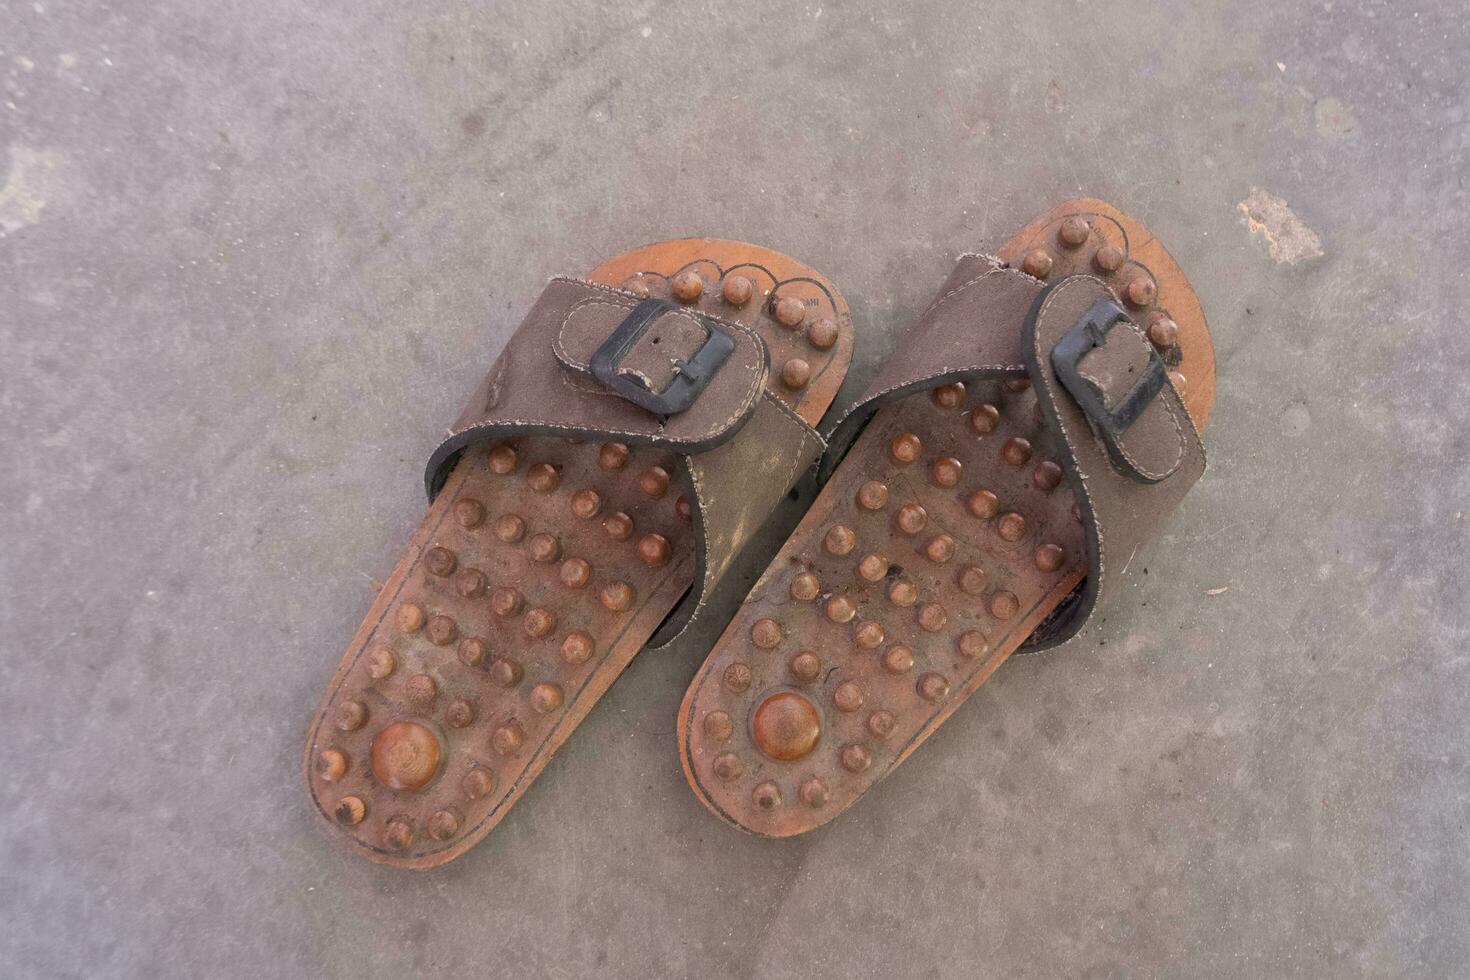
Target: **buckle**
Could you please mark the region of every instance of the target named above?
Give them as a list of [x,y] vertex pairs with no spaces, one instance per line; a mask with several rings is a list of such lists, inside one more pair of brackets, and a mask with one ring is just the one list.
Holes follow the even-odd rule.
[[1108,334],[1118,322],[1129,319],[1118,302],[1110,298],[1097,301],[1055,345],[1050,357],[1060,380],[1088,417],[1110,434],[1119,434],[1135,423],[1166,383],[1166,367],[1152,344],[1144,343],[1149,361],[1141,376],[1115,409],[1108,409],[1103,395],[1095,385],[1080,374],[1080,363],[1087,354],[1103,345]]
[[[702,315],[660,299],[647,299],[638,303],[593,354],[590,363],[591,372],[601,383],[627,400],[653,413],[665,416],[684,411],[690,407],[734,350],[735,341]],[[675,377],[662,392],[653,392],[637,376],[622,372],[621,364],[633,346],[664,313],[675,312],[694,317],[707,331],[707,339],[688,361],[674,359]]]

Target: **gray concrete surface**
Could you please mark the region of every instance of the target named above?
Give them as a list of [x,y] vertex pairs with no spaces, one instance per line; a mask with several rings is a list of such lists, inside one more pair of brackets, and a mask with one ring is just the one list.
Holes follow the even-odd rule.
[[[0,10],[0,672],[0,976],[22,977],[1324,977],[1470,977],[1470,892],[1466,524],[1470,102],[1465,15],[1457,0],[1404,3],[775,3],[297,3],[284,0],[8,0]],[[422,511],[421,460],[544,279],[645,241],[697,233],[749,239],[807,258],[843,286],[863,335],[856,385],[935,290],[957,251],[992,245],[1050,203],[1080,192],[1116,201],[1164,236],[1199,288],[1219,343],[1221,382],[1208,473],[1117,607],[1062,652],[1009,663],[927,746],[853,812],[810,837],[772,844],[726,830],[686,790],[672,741],[674,709],[714,630],[637,661],[506,822],[466,858],[433,873],[395,873],[348,858],[318,833],[297,770],[305,724],[348,636]],[[1237,207],[1255,188],[1288,201],[1303,227],[1252,234]],[[727,614],[761,566],[754,555],[718,599]],[[796,503],[772,523],[768,548],[799,513]],[[1307,234],[1324,254],[1287,262]]]

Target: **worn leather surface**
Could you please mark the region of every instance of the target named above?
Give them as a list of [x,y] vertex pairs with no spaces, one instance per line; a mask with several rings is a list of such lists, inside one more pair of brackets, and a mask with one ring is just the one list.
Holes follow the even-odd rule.
[[431,456],[424,479],[432,499],[462,452],[469,445],[527,435],[547,435],[659,446],[678,452],[694,490],[692,504],[698,535],[698,586],[655,635],[654,646],[667,642],[692,621],[707,594],[764,519],[826,447],[818,433],[766,389],[770,366],[764,341],[755,332],[739,324],[675,308],[659,317],[622,361],[621,368],[643,379],[652,390],[662,390],[674,376],[673,361],[690,359],[707,338],[707,322],[734,339],[735,350],[688,410],[666,418],[650,413],[604,387],[587,369],[593,353],[643,298],[625,291],[570,278],[552,279],[464,407],[447,437]]
[[[862,398],[843,415],[831,432],[821,475],[828,476],[874,413],[885,404],[950,383],[982,379],[1029,379],[1049,424],[1059,428],[1064,446],[1060,461],[1076,494],[1088,541],[1088,577],[1082,587],[1027,642],[1032,651],[1056,645],[1076,634],[1100,602],[1112,595],[1133,554],[1153,538],[1205,468],[1203,444],[1175,389],[1168,383],[1120,441],[1130,459],[1114,460],[1086,416],[1058,380],[1050,360],[1051,350],[1095,301],[1112,296],[1104,282],[1089,276],[1073,276],[1050,287],[991,256],[963,255],[937,298],[902,339]],[[1132,387],[1148,356],[1148,339],[1130,319],[1111,330],[1104,346],[1082,359],[1081,373],[1099,388],[1105,403],[1113,407]],[[1143,484],[1128,473],[1133,466],[1158,480]]]
[[[1099,602],[1106,601],[1116,590],[1135,553],[1158,534],[1165,522],[1206,467],[1204,446],[1175,389],[1167,383],[1121,440],[1128,452],[1145,461],[1173,466],[1168,475],[1148,484],[1137,481],[1111,455],[1078,405],[1063,389],[1050,360],[1051,350],[1093,304],[1112,295],[1102,281],[1090,276],[1074,276],[1045,289],[1026,321],[1024,341],[1028,370],[1049,425],[1058,427],[1069,451],[1063,463],[1076,492],[1088,533],[1089,573],[1069,636]],[[1137,362],[1136,344],[1148,342],[1136,325],[1127,320],[1109,332],[1105,359],[1111,365]],[[1106,398],[1127,392],[1133,380],[1117,369],[1096,373]]]

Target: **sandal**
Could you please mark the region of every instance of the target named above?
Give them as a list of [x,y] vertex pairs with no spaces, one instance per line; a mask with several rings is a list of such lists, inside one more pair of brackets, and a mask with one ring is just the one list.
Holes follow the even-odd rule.
[[1200,437],[1214,397],[1214,354],[1198,299],[1169,254],[1137,221],[1098,200],[1068,201],[1030,224],[995,256],[964,255],[936,300],[905,336],[861,401],[835,427],[823,467],[830,480],[736,614],[691,684],[678,716],[678,739],[686,779],[707,808],[732,825],[769,838],[796,835],[832,820],[902,762],[1014,651],[1053,647],[1076,633],[1205,469]]
[[830,405],[851,360],[853,340],[847,304],[824,276],[782,254],[737,242],[689,238],[653,245],[609,259],[585,279],[553,278],[429,461],[425,480],[433,504],[351,642],[310,726],[305,755],[308,793],[333,835],[370,860],[407,868],[435,867],[464,852],[496,826],[641,647],[670,641],[697,616],[707,594],[763,520],[825,448],[814,428]]

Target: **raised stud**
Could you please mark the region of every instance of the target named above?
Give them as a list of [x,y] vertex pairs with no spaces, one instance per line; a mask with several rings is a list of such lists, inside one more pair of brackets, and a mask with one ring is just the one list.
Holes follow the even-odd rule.
[[890,566],[886,559],[875,553],[869,553],[859,563],[857,569],[860,577],[870,582],[880,581],[887,573]]
[[748,302],[753,293],[753,283],[751,279],[741,275],[729,275],[724,278],[721,291],[724,300],[729,304],[736,307],[741,307]]
[[938,702],[948,695],[950,688],[948,680],[941,674],[934,672],[925,672],[918,680],[916,689],[920,696],[929,702]]
[[927,514],[924,508],[916,503],[908,503],[901,506],[894,515],[894,524],[897,530],[906,535],[918,534],[927,524]]
[[527,611],[522,624],[525,632],[530,638],[541,638],[550,634],[555,626],[555,615],[549,610],[542,608],[533,608]]
[[333,749],[329,749],[320,753],[317,760],[317,772],[320,779],[326,782],[336,781],[346,774],[348,767],[348,761],[346,756],[343,752]]
[[636,274],[623,281],[621,285],[622,289],[635,295],[641,298],[648,298],[652,293],[652,289],[642,274]]
[[1003,460],[1010,465],[1019,466],[1025,465],[1030,459],[1032,455],[1032,448],[1029,441],[1021,437],[1012,437],[1003,444],[1001,455]]
[[901,465],[907,465],[918,459],[922,452],[922,442],[916,434],[905,432],[895,436],[890,445],[890,455],[893,461]]
[[519,542],[526,532],[526,524],[520,516],[515,514],[504,514],[497,518],[494,529],[495,537],[507,544]]
[[579,558],[572,558],[565,561],[560,565],[559,576],[561,581],[566,587],[579,589],[585,586],[590,579],[591,568],[588,562]]
[[850,553],[856,545],[856,533],[850,528],[841,524],[831,527],[824,537],[823,546],[827,553],[836,556],[844,556]]
[[805,387],[810,380],[811,374],[810,364],[803,359],[794,357],[787,360],[782,367],[780,376],[783,385],[790,390],[799,390]]
[[801,651],[792,657],[788,665],[793,678],[802,683],[809,683],[815,680],[821,671],[821,660],[813,651]]
[[983,520],[987,520],[994,517],[999,511],[999,501],[997,495],[990,491],[982,489],[975,492],[967,499],[967,507],[972,515]]
[[954,557],[956,550],[956,543],[953,537],[947,534],[940,534],[931,538],[924,546],[923,553],[929,561],[937,563],[946,563]]
[[958,652],[963,656],[973,659],[984,655],[989,649],[989,641],[987,636],[979,630],[969,630],[960,634],[956,644]]
[[423,553],[423,567],[429,570],[429,574],[436,574],[442,578],[454,573],[454,567],[459,561],[448,548],[441,548],[436,545]]
[[703,720],[703,729],[706,736],[714,741],[727,741],[733,733],[733,722],[730,715],[723,711],[717,710],[707,713]]
[[560,477],[555,467],[546,463],[538,463],[530,467],[527,473],[527,484],[535,493],[548,494],[556,490],[560,481]]
[[667,564],[671,555],[671,548],[668,539],[659,533],[651,533],[641,538],[637,546],[638,553],[643,562],[651,566],[657,567]]
[[1171,370],[1168,374],[1169,381],[1181,398],[1185,396],[1187,389],[1187,378],[1180,372]]
[[953,409],[959,407],[963,401],[965,393],[965,389],[962,383],[955,382],[938,386],[931,391],[931,400],[936,407],[943,409]]
[[1024,537],[1027,529],[1024,517],[1018,513],[1010,512],[1000,517],[996,526],[997,532],[1002,539],[1011,542],[1017,542]]
[[345,796],[339,800],[333,812],[334,817],[340,824],[351,826],[359,824],[365,817],[367,810],[365,802],[357,796]]
[[791,329],[795,329],[801,326],[806,317],[807,311],[806,304],[796,297],[789,296],[779,298],[774,305],[774,314],[776,319],[781,325]]
[[815,706],[804,696],[792,691],[778,691],[763,699],[751,716],[751,734],[757,748],[768,757],[781,761],[793,761],[808,755],[819,741],[821,730],[820,715]]
[[485,518],[485,507],[479,500],[471,498],[462,498],[454,504],[454,514],[456,522],[463,528],[472,529],[481,525]]
[[1043,249],[1036,249],[1027,253],[1023,259],[1022,266],[1022,272],[1037,279],[1045,280],[1053,268],[1053,260],[1051,255]]
[[762,649],[772,649],[779,645],[782,639],[782,630],[780,626],[775,620],[765,618],[755,621],[750,630],[750,637],[755,646]]
[[532,709],[541,714],[547,714],[560,708],[564,700],[564,695],[560,686],[554,683],[544,682],[536,685],[530,690],[529,701]]
[[638,480],[641,491],[650,497],[661,498],[666,494],[670,485],[670,474],[661,466],[652,466],[642,472]]
[[916,603],[918,595],[916,586],[911,582],[904,579],[896,579],[890,584],[887,594],[889,601],[901,607],[910,607]]
[[849,681],[838,686],[833,693],[833,704],[840,712],[849,713],[858,710],[864,702],[864,696],[862,690],[856,683]]
[[455,588],[457,593],[464,598],[476,598],[483,595],[488,583],[486,576],[479,569],[465,568],[457,575],[455,581]]
[[439,739],[425,725],[412,721],[397,721],[385,727],[374,737],[371,749],[371,766],[374,775],[380,783],[396,791],[412,792],[423,788],[438,772],[441,754]]
[[1094,255],[1093,261],[1097,270],[1105,274],[1111,274],[1117,271],[1123,264],[1125,257],[1123,251],[1118,247],[1112,244],[1103,244]]
[[810,324],[807,329],[807,339],[811,346],[820,350],[830,349],[837,341],[839,334],[839,329],[835,321],[829,318],[819,318]]
[[517,590],[511,587],[497,588],[491,595],[490,604],[492,611],[496,616],[504,618],[516,615],[521,611],[524,601],[522,594]]
[[1031,382],[1026,378],[1017,378],[1005,381],[1003,386],[1007,392],[1018,393],[1024,392],[1030,388]]
[[448,704],[445,709],[445,721],[452,728],[465,728],[474,722],[476,715],[476,710],[472,703],[464,699],[455,699]]
[[596,491],[584,488],[575,492],[570,499],[569,505],[573,515],[581,519],[591,519],[599,513],[602,505],[601,497]]
[[561,553],[561,547],[559,539],[555,535],[545,532],[541,532],[531,536],[527,543],[527,550],[532,560],[541,563],[549,563],[558,559]]
[[578,665],[587,661],[593,654],[595,646],[592,636],[584,631],[574,631],[564,638],[560,651],[560,655],[564,662],[571,665]]
[[473,801],[483,798],[493,790],[495,783],[495,778],[492,772],[484,768],[476,767],[468,772],[461,781],[461,789],[466,798]]
[[392,652],[386,648],[380,647],[371,651],[367,659],[367,669],[370,677],[376,680],[381,680],[391,675],[395,669],[396,661]]
[[856,498],[857,505],[864,510],[875,511],[882,509],[886,505],[888,498],[888,489],[885,484],[875,480],[869,480],[862,484],[857,493]]
[[424,626],[427,618],[425,612],[421,606],[413,603],[405,603],[398,608],[396,619],[398,627],[402,632],[410,634],[415,633]]
[[820,592],[820,579],[812,572],[801,572],[793,577],[790,588],[790,595],[799,601],[809,601],[815,598]]
[[723,753],[715,758],[712,767],[714,773],[719,780],[727,782],[732,781],[740,777],[744,771],[744,766],[738,756],[733,753]]
[[883,643],[886,637],[886,632],[881,624],[874,622],[864,622],[854,632],[854,640],[859,647],[869,649],[875,648]]
[[513,658],[503,656],[495,659],[488,670],[493,682],[504,688],[510,688],[516,686],[523,678],[524,670],[521,664]]
[[990,604],[991,613],[997,620],[1007,620],[1013,617],[1019,610],[1019,599],[1013,592],[1003,590],[996,593],[992,598]]
[[1157,294],[1157,287],[1152,277],[1146,274],[1140,274],[1129,281],[1125,291],[1125,300],[1131,306],[1137,308],[1145,308],[1153,304]]
[[1081,246],[1089,237],[1091,230],[1090,222],[1081,216],[1073,215],[1063,220],[1058,231],[1058,239],[1061,245],[1066,248],[1076,248]]
[[1147,335],[1155,347],[1161,350],[1165,350],[1174,346],[1178,341],[1178,328],[1177,323],[1166,315],[1161,315],[1151,318],[1147,331]]
[[496,727],[491,736],[491,746],[496,753],[502,756],[512,756],[519,752],[524,744],[524,733],[520,725],[514,720],[503,725]]
[[872,761],[871,754],[867,748],[860,744],[854,743],[843,747],[840,753],[840,761],[843,768],[854,774],[865,772],[870,766]]
[[625,466],[631,452],[627,445],[617,442],[603,443],[599,449],[599,467],[608,470],[617,470]]
[[1036,488],[1046,492],[1050,492],[1060,485],[1063,475],[1061,468],[1058,464],[1050,460],[1045,460],[1038,464],[1033,473],[1033,483]]
[[621,581],[615,581],[602,589],[599,598],[603,605],[611,611],[620,612],[627,610],[634,599],[635,591],[628,583]]
[[988,583],[988,576],[984,569],[974,565],[967,565],[959,570],[956,581],[961,590],[967,594],[974,596],[983,593]]
[[912,649],[907,646],[899,644],[889,648],[882,656],[882,664],[885,670],[894,674],[904,674],[914,666],[914,655]]
[[517,465],[517,454],[513,448],[503,443],[492,448],[488,453],[487,460],[490,470],[499,475],[506,475],[513,472]]
[[1058,545],[1051,543],[1044,543],[1037,548],[1034,557],[1035,566],[1041,571],[1049,573],[1056,572],[1062,567],[1065,557],[1063,549]]
[[818,809],[824,806],[829,800],[829,789],[823,781],[815,777],[810,777],[802,782],[798,790],[801,801],[807,806],[814,809]]
[[405,695],[409,701],[421,708],[425,708],[433,702],[437,696],[437,685],[432,676],[426,673],[418,673],[409,677],[405,683]]
[[961,461],[953,457],[943,457],[935,461],[931,469],[931,479],[935,485],[944,488],[951,488],[958,484],[962,474],[963,466]]
[[834,595],[825,603],[825,612],[830,621],[837,623],[846,623],[851,621],[857,612],[854,602],[844,595]]
[[624,512],[619,511],[611,515],[603,521],[603,528],[610,538],[616,541],[626,541],[631,536],[633,529],[633,522],[630,516]]
[[406,850],[412,845],[414,838],[413,826],[407,818],[398,817],[390,820],[385,827],[383,837],[384,846],[389,849],[399,851]]
[[436,614],[428,619],[426,634],[429,640],[437,646],[446,646],[456,641],[459,635],[457,625],[451,617],[443,614]]
[[342,703],[336,711],[335,716],[336,727],[341,731],[346,732],[354,731],[362,727],[367,720],[369,713],[367,707],[362,702],[355,700],[349,700]]
[[675,275],[671,282],[671,291],[674,297],[682,302],[694,302],[702,296],[704,287],[704,280],[698,273],[692,270],[685,270]]
[[460,642],[457,652],[459,660],[466,666],[474,667],[482,663],[487,653],[487,647],[483,639],[475,637],[467,637]]
[[893,731],[896,725],[896,719],[891,711],[880,709],[872,713],[868,718],[866,727],[873,736],[879,739],[886,739]]
[[743,693],[749,689],[752,681],[752,670],[748,664],[741,662],[736,662],[727,666],[722,676],[723,684],[728,691],[738,694]]
[[917,620],[920,627],[927,632],[937,632],[943,628],[947,622],[947,612],[940,603],[927,603],[919,611]]
[[460,821],[458,816],[450,810],[444,809],[435,812],[428,820],[427,827],[430,836],[439,841],[445,841],[451,839],[458,833],[460,826]]
[[986,403],[979,406],[972,410],[969,416],[970,427],[976,433],[982,435],[989,434],[995,431],[999,424],[1000,416],[999,409],[993,404]]
[[752,793],[752,801],[758,809],[769,812],[779,807],[782,801],[779,788],[774,781],[766,781],[757,785]]

